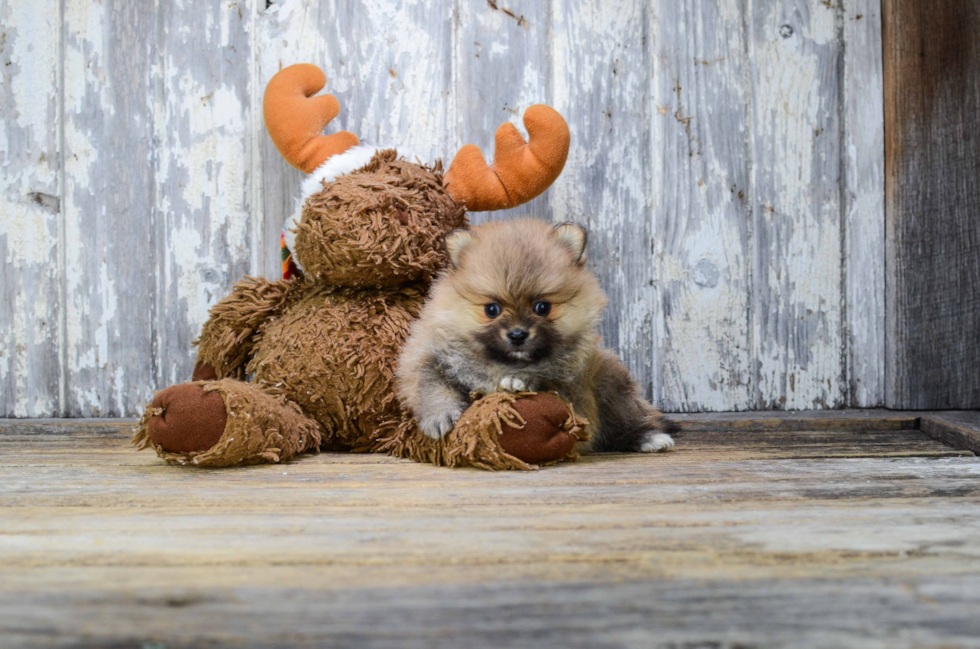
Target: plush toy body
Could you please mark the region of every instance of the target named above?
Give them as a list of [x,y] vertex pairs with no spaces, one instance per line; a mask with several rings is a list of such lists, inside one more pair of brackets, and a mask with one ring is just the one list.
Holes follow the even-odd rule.
[[560,116],[545,106],[532,107],[525,116],[531,142],[527,143],[509,123],[498,130],[494,167],[488,167],[476,147],[463,147],[444,179],[440,162],[430,167],[400,158],[396,150],[361,146],[351,133],[318,134],[339,109],[333,96],[312,97],[326,82],[315,66],[299,65],[284,69],[268,85],[265,102],[267,129],[286,159],[307,173],[300,210],[288,220],[284,236],[284,272],[296,275],[288,280],[243,279],[214,307],[201,335],[194,382],[161,390],[144,414],[133,441],[140,447],[152,446],[169,462],[213,467],[277,461],[314,449],[384,452],[441,465],[528,469],[535,464],[573,457],[575,442],[585,438],[584,422],[554,395],[490,395],[475,402],[449,434],[439,441],[424,436],[394,396],[394,364],[412,321],[418,317],[429,283],[447,261],[444,234],[464,225],[466,208],[493,209],[517,205],[541,193],[559,174],[568,150],[568,130]]

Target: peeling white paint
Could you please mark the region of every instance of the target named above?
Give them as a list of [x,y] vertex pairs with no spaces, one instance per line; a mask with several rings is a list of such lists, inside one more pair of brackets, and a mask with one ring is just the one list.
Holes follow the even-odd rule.
[[[880,104],[852,98],[881,95],[878,3],[860,0],[845,7],[845,69],[839,70],[838,9],[815,0],[787,7],[722,0],[715,3],[566,0],[526,4],[515,18],[484,3],[360,0],[344,8],[314,0],[175,2],[165,14],[137,7],[124,24],[101,3],[65,0],[63,29],[56,0],[0,3],[6,39],[0,50],[10,81],[0,86],[0,253],[8,308],[0,311],[0,411],[17,416],[135,414],[154,389],[185,378],[194,359],[191,344],[212,305],[245,272],[276,274],[279,227],[300,185],[266,140],[259,103],[264,85],[281,66],[308,61],[323,67],[342,113],[326,130],[350,129],[367,143],[389,142],[447,164],[463,142],[473,142],[492,158],[494,131],[507,120],[519,126],[527,105],[549,102],[567,117],[574,138],[564,174],[547,194],[511,212],[474,215],[474,221],[524,214],[588,224],[592,263],[613,300],[603,329],[659,404],[671,410],[715,410],[881,404],[883,373],[883,160]],[[848,100],[840,123],[839,74]],[[64,168],[58,141],[59,124],[64,126]]]
[[[249,165],[245,110],[236,91],[226,87],[208,89],[186,72],[166,81],[178,91],[168,95],[168,104],[158,110],[168,118],[160,122],[163,126],[176,120],[186,123],[186,136],[172,138],[156,177],[157,185],[171,190],[160,204],[160,213],[171,226],[167,235],[170,259],[165,268],[164,285],[176,287],[176,299],[182,303],[189,327],[197,331],[206,319],[208,310],[222,295],[227,276],[223,268],[226,257],[247,259],[249,246],[248,233],[250,215],[247,207],[246,174]],[[212,237],[206,241],[201,227],[206,224]],[[165,69],[176,72],[179,68],[171,62]],[[215,238],[217,231],[223,231],[223,237]],[[172,176],[176,172],[181,180],[175,181]]]
[[873,127],[884,123],[882,102],[868,100],[882,93],[882,58],[880,2],[873,0],[852,0],[845,4],[845,53],[844,92],[846,149],[845,192],[847,262],[846,295],[848,339],[848,358],[853,407],[875,407],[884,405],[885,255],[884,214],[884,148],[883,129]]
[[[800,409],[842,406],[845,402],[848,386],[843,383],[842,348],[841,275],[842,271],[838,163],[837,75],[831,73],[838,59],[838,45],[834,38],[834,13],[816,1],[809,3],[809,23],[804,11],[784,17],[779,6],[760,7],[753,36],[754,122],[753,173],[756,259],[755,285],[764,287],[756,293],[753,345],[758,366],[757,407]],[[793,28],[789,37],[780,34],[782,24]]]
[[65,339],[66,409],[69,413],[96,416],[107,414],[100,378],[111,356],[110,349],[117,344],[118,327],[114,318],[120,304],[114,277],[110,278],[107,251],[101,247],[114,235],[106,229],[107,207],[104,200],[93,200],[106,181],[105,169],[113,153],[101,128],[117,113],[113,100],[107,47],[109,14],[106,7],[76,0],[64,3],[65,58],[64,95],[65,119],[63,133],[65,150],[64,185],[64,233]]
[[43,416],[60,411],[60,367],[59,320],[61,313],[57,266],[59,205],[57,124],[58,120],[57,81],[59,42],[57,24],[57,2],[52,0],[27,3],[0,1],[0,265],[0,416]]
[[[160,309],[182,321],[179,332],[166,327],[156,329],[155,344],[160,351],[156,378],[162,385],[187,379],[195,356],[190,344],[206,319],[210,307],[228,292],[230,285],[248,271],[253,257],[253,228],[261,228],[262,215],[253,208],[253,148],[257,139],[251,105],[254,94],[249,84],[253,69],[250,55],[254,3],[217,1],[204,7],[207,18],[201,27],[185,31],[168,44],[151,69],[151,77],[161,90],[153,104],[154,135],[161,145],[154,174],[155,212],[166,252],[158,270]],[[242,64],[230,66],[220,80],[209,71],[240,59]],[[189,6],[175,18],[181,22],[202,9]],[[207,66],[194,57],[202,48],[209,52]]]

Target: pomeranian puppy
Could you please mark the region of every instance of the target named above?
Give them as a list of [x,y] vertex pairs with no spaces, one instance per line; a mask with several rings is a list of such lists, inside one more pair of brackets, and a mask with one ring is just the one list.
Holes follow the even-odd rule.
[[413,325],[399,359],[396,379],[400,399],[411,409],[423,433],[437,439],[448,433],[469,404],[469,392],[522,391],[556,391],[591,423],[591,449],[597,451],[653,452],[670,449],[674,443],[662,414],[642,398],[635,382],[615,354],[601,347],[596,327],[607,301],[594,276],[585,267],[586,231],[572,222],[554,226],[538,220],[524,219],[492,222],[447,234],[446,243],[451,263],[434,284],[421,315]]

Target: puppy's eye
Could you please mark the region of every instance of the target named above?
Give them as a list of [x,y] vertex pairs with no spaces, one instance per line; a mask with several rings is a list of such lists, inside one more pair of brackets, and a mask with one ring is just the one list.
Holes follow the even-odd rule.
[[542,300],[535,303],[533,306],[534,313],[539,316],[544,317],[550,313],[551,309],[551,303]]
[[495,318],[501,314],[501,308],[499,304],[492,302],[486,304],[484,308],[486,314],[490,319]]

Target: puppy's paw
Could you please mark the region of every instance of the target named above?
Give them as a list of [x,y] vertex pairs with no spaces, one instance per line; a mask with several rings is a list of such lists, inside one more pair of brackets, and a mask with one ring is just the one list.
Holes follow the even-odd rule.
[[518,392],[529,391],[530,389],[527,383],[520,378],[507,376],[501,379],[499,385],[502,390],[509,392]]
[[640,452],[659,452],[666,451],[673,447],[675,443],[670,435],[654,430],[646,432],[641,439]]
[[454,427],[455,423],[463,413],[463,407],[455,405],[444,410],[431,413],[417,419],[420,428],[425,435],[436,440],[440,439]]

